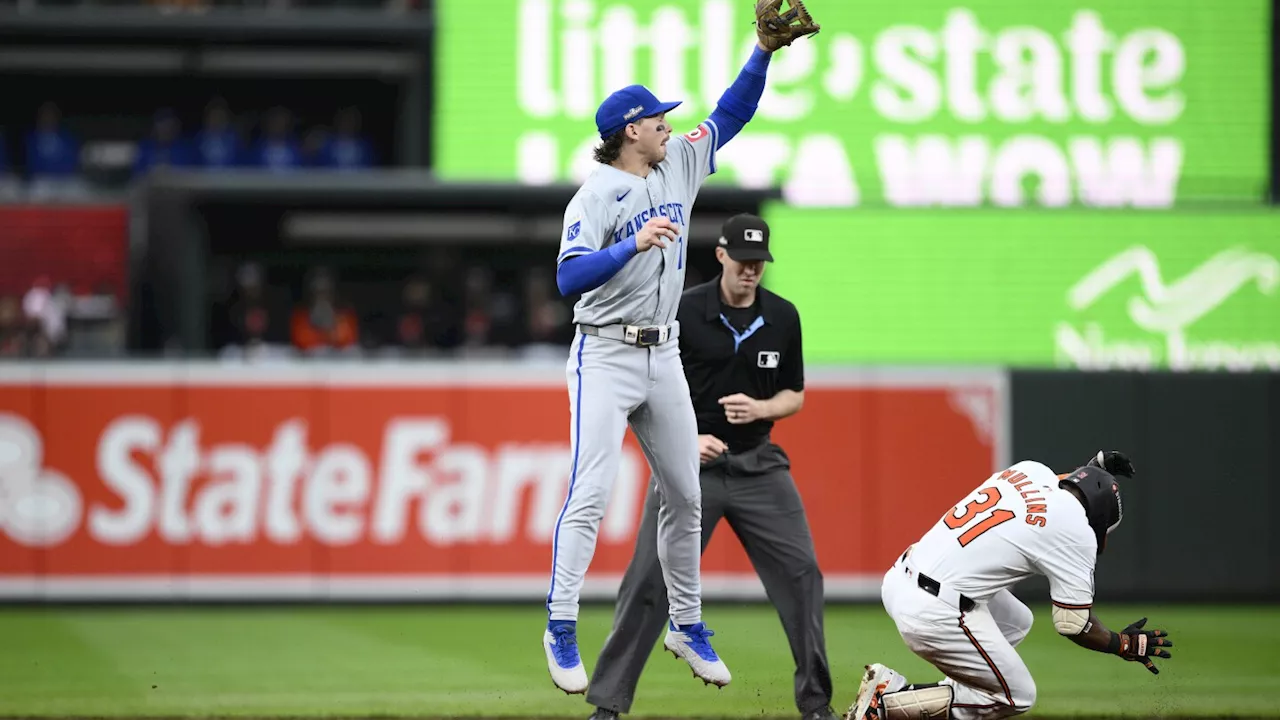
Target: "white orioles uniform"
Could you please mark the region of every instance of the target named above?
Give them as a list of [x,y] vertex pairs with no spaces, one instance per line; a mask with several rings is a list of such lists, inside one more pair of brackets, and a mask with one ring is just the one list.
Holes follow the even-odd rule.
[[[1020,581],[1037,574],[1047,576],[1054,605],[1086,614],[1093,602],[1097,541],[1081,503],[1071,493],[1058,487],[1058,475],[1041,463],[1026,460],[993,475],[946,513],[920,540],[909,548],[883,577],[882,601],[908,647],[946,675],[940,686],[950,688],[950,719],[971,720],[1007,717],[1030,710],[1036,699],[1035,681],[1015,649],[1032,627],[1033,615],[1009,590]],[[906,679],[888,669],[887,694],[905,687]],[[924,707],[914,700],[915,716],[948,717],[944,710]],[[886,697],[885,711],[894,706]]]

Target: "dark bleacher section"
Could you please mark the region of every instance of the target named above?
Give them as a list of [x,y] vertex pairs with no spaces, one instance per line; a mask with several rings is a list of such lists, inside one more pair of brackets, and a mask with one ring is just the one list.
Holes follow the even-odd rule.
[[[287,106],[263,91],[211,94],[195,86],[170,95],[150,89],[146,97],[112,94],[111,111],[104,111],[100,103],[68,91],[56,94],[27,82],[27,93],[13,93],[0,109],[0,170],[3,199],[39,202],[100,199],[124,194],[131,182],[157,165],[214,169],[233,167],[279,172],[313,169],[353,171],[396,165],[394,122],[385,109],[394,102],[394,95],[371,98],[367,92],[353,92],[376,110],[371,113],[337,93],[342,87],[327,87],[325,92],[302,92]],[[157,96],[167,104],[157,107]]]
[[[211,260],[210,343],[223,360],[316,357],[383,358],[462,356],[564,358],[573,335],[572,306],[577,297],[563,298],[555,284],[554,267],[544,246],[504,247],[501,254],[461,243],[418,248],[332,250],[240,261],[240,253]],[[711,277],[718,266],[709,250],[690,255],[687,286]]]
[[[0,250],[5,256],[0,283],[0,352],[13,357],[181,354],[225,359],[328,356],[371,357],[508,354],[562,357],[572,336],[572,298],[561,298],[554,279],[554,238],[511,237],[479,243],[448,237],[410,238],[395,247],[362,237],[323,239],[306,246],[286,238],[281,207],[243,193],[221,207],[196,207],[165,234],[207,248],[207,255],[184,267],[177,251],[154,263],[150,251],[167,240],[134,227],[142,193],[163,166],[210,172],[253,170],[296,178],[337,170],[344,178],[391,169],[430,170],[432,99],[429,1],[414,0],[0,0],[0,88],[0,214]],[[204,287],[180,313],[156,285],[182,283],[197,262]],[[710,251],[690,254],[690,284],[716,272]],[[167,332],[208,312],[185,347]],[[127,333],[101,331],[124,316],[137,321]],[[110,229],[88,215],[95,207],[112,216]]]

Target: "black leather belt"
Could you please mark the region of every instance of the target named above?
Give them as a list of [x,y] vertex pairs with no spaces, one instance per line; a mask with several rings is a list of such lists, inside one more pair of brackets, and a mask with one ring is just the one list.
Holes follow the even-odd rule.
[[[917,573],[919,587],[925,591],[935,596],[939,596],[941,587],[940,583],[921,573]],[[966,613],[972,611],[976,606],[976,602],[960,593],[959,598],[959,609]]]
[[579,324],[578,328],[584,334],[591,335],[618,341],[643,348],[663,344],[678,337],[678,325],[648,326],[616,325],[598,326]]

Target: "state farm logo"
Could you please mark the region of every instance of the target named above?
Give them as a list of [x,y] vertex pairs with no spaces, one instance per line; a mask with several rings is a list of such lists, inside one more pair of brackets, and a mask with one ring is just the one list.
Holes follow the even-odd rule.
[[39,434],[26,419],[15,415],[0,413],[0,534],[6,535],[17,544],[33,547],[46,547],[61,544],[79,527],[82,513],[82,502],[78,488],[66,476],[54,469],[43,467],[43,444]]
[[[250,546],[255,544],[292,545],[309,540],[328,546],[383,545],[417,542],[442,547],[460,544],[550,543],[568,484],[572,458],[568,443],[494,441],[486,446],[454,439],[450,422],[443,417],[401,417],[388,419],[378,440],[357,444],[341,437],[316,445],[306,421],[295,417],[276,424],[268,441],[259,447],[239,439],[210,442],[200,420],[188,417],[169,426],[147,415],[118,416],[93,437],[93,445],[71,447],[79,463],[90,457],[96,472],[84,474],[79,488],[58,471],[42,467],[40,435],[25,418],[0,414],[0,531],[19,546],[55,547],[81,529],[93,543],[124,548],[155,538],[169,545]],[[600,532],[602,542],[622,543],[634,537],[648,472],[638,452],[623,447],[618,477]]]

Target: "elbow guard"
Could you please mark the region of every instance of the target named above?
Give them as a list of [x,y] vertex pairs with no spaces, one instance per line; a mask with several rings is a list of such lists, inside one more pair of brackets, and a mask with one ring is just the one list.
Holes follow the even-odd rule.
[[1055,604],[1052,608],[1052,615],[1056,631],[1063,636],[1072,636],[1079,635],[1087,629],[1090,613],[1088,608],[1066,608]]

